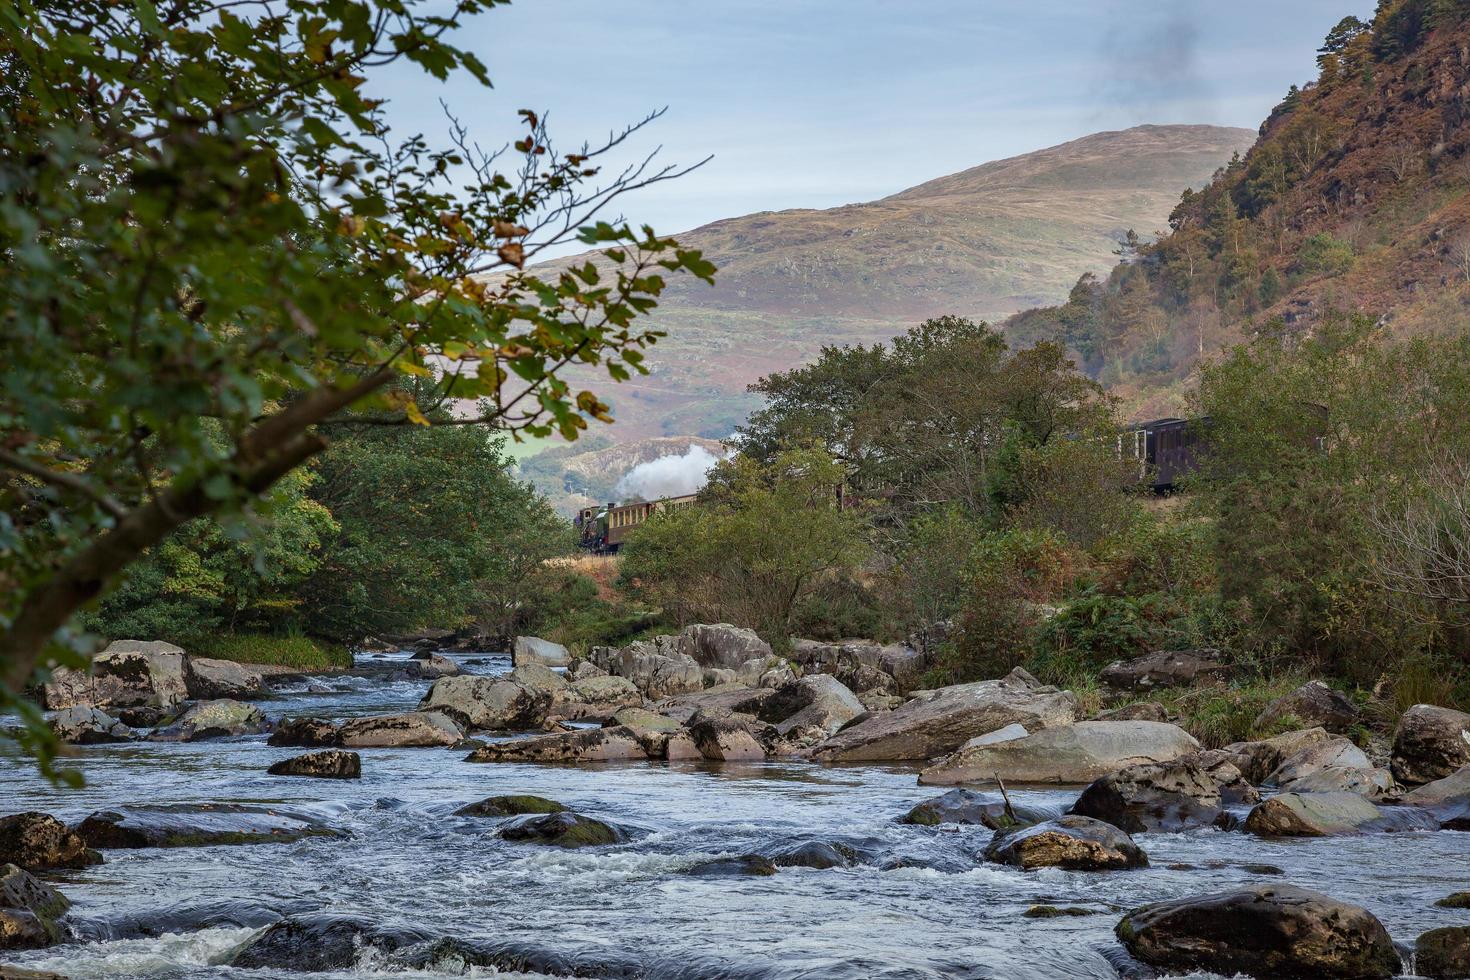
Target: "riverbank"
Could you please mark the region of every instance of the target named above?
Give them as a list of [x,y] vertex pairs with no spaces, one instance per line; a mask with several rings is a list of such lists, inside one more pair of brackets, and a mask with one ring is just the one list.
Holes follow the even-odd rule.
[[314,672],[353,667],[353,656],[346,646],[299,635],[281,636],[258,634],[222,634],[192,643],[189,649],[198,656],[258,666],[280,667],[302,672]]

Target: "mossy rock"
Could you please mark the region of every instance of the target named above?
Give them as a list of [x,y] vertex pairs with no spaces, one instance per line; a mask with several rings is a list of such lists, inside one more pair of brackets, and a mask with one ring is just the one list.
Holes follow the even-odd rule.
[[1059,907],[1050,905],[1041,904],[1030,906],[1026,911],[1022,913],[1023,917],[1045,919],[1067,917],[1081,917],[1097,914],[1095,910],[1079,907]]
[[576,848],[621,843],[629,839],[629,833],[620,827],[566,810],[546,814],[525,816],[509,823],[501,829],[500,835],[507,840],[569,848]]
[[715,859],[698,864],[689,870],[688,874],[695,877],[739,877],[743,876],[768,877],[776,874],[778,869],[775,863],[764,856],[753,854],[742,855]]
[[538,796],[526,794],[496,795],[455,810],[454,815],[461,816],[501,817],[534,814],[551,814],[567,812],[568,808],[556,801]]
[[1438,907],[1460,909],[1470,908],[1470,892],[1462,892],[1464,891],[1451,894],[1435,902],[1434,905]]

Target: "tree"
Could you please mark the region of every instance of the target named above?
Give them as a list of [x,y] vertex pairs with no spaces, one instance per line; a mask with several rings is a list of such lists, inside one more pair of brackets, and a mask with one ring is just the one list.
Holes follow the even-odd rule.
[[[572,437],[608,410],[592,391],[572,392],[560,373],[570,363],[602,364],[615,381],[641,370],[642,349],[659,337],[636,321],[653,307],[669,273],[712,277],[712,265],[652,232],[598,220],[619,194],[680,173],[648,162],[593,184],[602,156],[625,141],[637,125],[599,146],[556,153],[542,120],[529,111],[509,176],[455,124],[452,146],[435,150],[419,135],[398,140],[387,128],[364,72],[405,58],[439,79],[459,69],[488,85],[482,62],[446,39],[466,18],[499,0],[158,0],[120,7],[106,0],[41,0],[0,9],[0,218],[0,362],[6,366],[0,398],[0,497],[0,692],[17,693],[80,641],[68,625],[78,609],[107,591],[139,557],[195,517],[246,512],[284,476],[327,447],[332,427],[349,407],[371,410],[378,425],[425,424],[426,414],[391,381],[409,374],[435,384],[434,406],[464,400],[478,404],[474,417],[445,421]],[[543,277],[524,268],[540,251],[575,238],[605,248],[606,261]]]

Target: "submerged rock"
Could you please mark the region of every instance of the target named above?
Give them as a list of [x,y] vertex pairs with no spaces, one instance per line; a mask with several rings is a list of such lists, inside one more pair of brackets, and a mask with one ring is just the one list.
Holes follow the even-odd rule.
[[1136,845],[1128,834],[1109,824],[1083,816],[1065,816],[1017,830],[999,830],[983,853],[988,860],[1029,870],[1040,867],[1058,867],[1071,870],[1090,871],[1114,870],[1147,867],[1148,859],[1144,851]]
[[739,877],[743,876],[764,877],[775,875],[778,870],[776,864],[766,857],[755,854],[748,854],[714,859],[697,864],[687,870],[686,874],[693,877]]
[[337,732],[337,744],[350,748],[389,747],[433,747],[455,745],[464,735],[451,718],[437,711],[422,711],[400,714],[359,717],[343,723]]
[[36,872],[65,869],[78,869],[102,862],[102,857],[95,850],[89,850],[86,842],[57,818],[43,812],[30,811],[0,817],[0,864],[13,864],[27,871]]
[[616,825],[584,816],[567,809],[542,815],[530,815],[514,820],[501,827],[500,836],[507,840],[570,848],[605,845],[625,842],[631,837],[626,830]]
[[1347,835],[1364,833],[1438,829],[1439,823],[1425,810],[1407,806],[1380,808],[1359,794],[1347,792],[1325,793],[1283,793],[1265,800],[1252,809],[1244,824],[1245,831],[1260,836],[1296,836],[1313,837]]
[[1174,832],[1217,824],[1224,814],[1219,784],[1199,763],[1198,757],[1188,757],[1166,763],[1153,763],[1130,766],[1099,779],[1088,786],[1068,812],[1101,820],[1130,833],[1157,832]]
[[1162,651],[1150,653],[1131,660],[1114,662],[1103,669],[1098,677],[1104,685],[1120,691],[1143,691],[1161,688],[1188,687],[1220,683],[1229,677],[1230,669],[1216,660],[1217,650],[1196,651]]
[[78,825],[76,833],[91,847],[126,849],[161,847],[182,847],[290,842],[309,837],[339,837],[345,835],[317,818],[290,809],[248,804],[204,803],[125,806],[94,812]]
[[1098,914],[1097,910],[1074,906],[1062,907],[1041,904],[1028,907],[1021,915],[1026,918],[1039,918],[1043,919],[1067,917],[1083,917]]
[[536,689],[512,680],[476,675],[461,675],[437,679],[418,707],[422,711],[434,711],[447,715],[466,730],[529,730],[542,726],[552,703],[552,692],[544,688]]
[[59,740],[72,744],[102,744],[129,741],[138,737],[138,733],[118,719],[97,708],[83,705],[78,705],[58,711],[47,723]]
[[1009,813],[1004,798],[998,794],[986,794],[964,789],[956,789],[920,803],[899,819],[900,823],[924,826],[937,826],[943,824],[979,825],[995,830],[1040,823],[1056,815],[1023,806],[1012,807]]
[[993,782],[996,778],[1015,783],[1087,783],[1132,765],[1169,762],[1199,752],[1198,743],[1185,730],[1168,723],[1094,721],[1021,733],[1021,738],[978,738],[935,765],[923,770],[918,780],[923,784],[938,785]]
[[221,699],[194,704],[172,724],[149,735],[151,741],[193,741],[264,733],[270,730],[270,725],[261,711],[252,705],[231,699]]
[[818,747],[815,756],[822,761],[837,762],[927,759],[954,750],[970,739],[1019,722],[1031,730],[1072,724],[1079,713],[1075,695],[1042,685],[1020,668],[1001,679],[953,686],[923,693],[891,711],[872,715],[849,726]]
[[1196,896],[1143,906],[1128,913],[1117,926],[1116,935],[1132,955],[1146,963],[1175,972],[1198,970],[1226,975],[1241,973],[1264,980],[1324,978],[1363,980],[1394,977],[1400,970],[1400,958],[1380,920],[1364,909],[1309,890],[1288,885],[1263,885],[1252,888]]
[[61,894],[37,879],[27,871],[13,864],[2,864],[0,868],[0,950],[43,948],[61,940],[66,933],[57,921],[68,909],[69,903]]
[[469,754],[465,761],[478,763],[495,762],[602,762],[647,759],[648,753],[632,728],[620,727],[584,729],[489,743]]
[[543,797],[522,794],[493,796],[453,811],[456,816],[502,817],[532,814],[545,814],[565,812],[567,808],[558,802]]
[[1400,782],[1410,785],[1423,784],[1449,776],[1470,764],[1470,714],[1446,708],[1422,704],[1413,706],[1401,716],[1392,744],[1391,767],[1394,775]]
[[1255,729],[1268,730],[1292,719],[1308,727],[1320,727],[1330,733],[1342,734],[1358,722],[1360,715],[1359,709],[1345,695],[1331,688],[1320,680],[1313,680],[1271,703],[1255,718]]
[[356,779],[361,777],[361,758],[358,753],[339,750],[327,750],[302,755],[280,761],[269,767],[267,774],[289,776],[346,779]]
[[769,855],[770,862],[777,867],[800,867],[819,870],[850,867],[859,862],[860,855],[855,849],[845,844],[822,841],[807,841],[777,850]]
[[1414,973],[1435,980],[1461,980],[1470,976],[1470,926],[1453,926],[1433,929],[1420,935],[1415,944]]
[[331,722],[321,719],[311,718],[291,718],[281,721],[266,742],[273,746],[326,747],[338,745],[340,740],[337,726]]
[[309,973],[346,970],[355,967],[362,952],[369,949],[389,953],[429,939],[428,934],[408,929],[387,929],[359,918],[329,915],[291,917],[271,925],[245,945],[236,955],[230,965],[237,969],[270,970]]

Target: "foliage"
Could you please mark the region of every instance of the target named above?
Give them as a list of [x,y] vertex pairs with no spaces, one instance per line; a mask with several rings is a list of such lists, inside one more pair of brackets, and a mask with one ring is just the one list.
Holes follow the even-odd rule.
[[353,662],[352,653],[344,646],[310,638],[300,634],[257,634],[241,633],[210,637],[197,642],[188,648],[190,653],[200,656],[249,664],[269,664],[289,667],[305,671],[314,670],[351,668]]
[[1042,650],[1072,655],[1094,670],[1099,670],[1111,662],[1136,656],[1145,651],[1153,637],[1150,621],[1152,613],[1148,597],[1111,595],[1091,588],[1070,600],[1040,626],[1036,643]]
[[520,609],[522,616],[515,621],[515,629],[561,643],[574,650],[583,650],[596,645],[621,646],[639,637],[655,626],[656,617],[652,611],[638,604],[625,602],[618,597],[604,598],[596,580],[572,569],[549,564],[540,567],[527,580]]
[[1306,275],[1338,275],[1348,270],[1353,263],[1353,251],[1350,244],[1339,239],[1327,232],[1320,232],[1306,240],[1298,251],[1297,264],[1298,271]]

